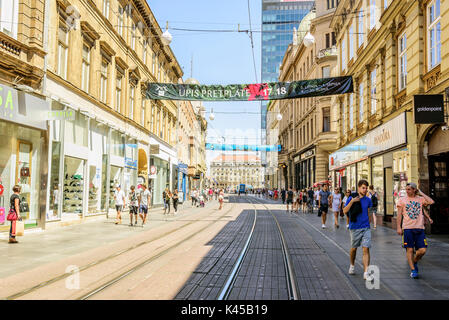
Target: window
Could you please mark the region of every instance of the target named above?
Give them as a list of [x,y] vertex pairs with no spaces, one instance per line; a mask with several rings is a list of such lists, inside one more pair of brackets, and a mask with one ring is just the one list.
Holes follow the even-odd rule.
[[116,85],[116,99],[115,103],[116,109],[117,112],[121,112],[121,97],[122,85],[122,81],[123,75],[118,71],[117,70]]
[[399,71],[399,89],[400,91],[404,89],[406,87],[407,83],[407,64],[406,43],[406,34],[404,33],[399,39],[399,55],[398,53],[399,61],[399,65],[398,63]]
[[346,68],[346,43],[345,38],[342,39],[341,50],[341,69],[343,72]]
[[135,50],[135,46],[136,32],[136,25],[133,21],[132,25],[131,40],[131,47],[134,51]]
[[341,107],[342,113],[342,130],[343,134],[346,134],[346,104],[344,103],[342,103],[342,109]]
[[326,67],[322,67],[322,78],[329,78],[330,76],[330,66],[324,66]]
[[168,125],[167,140],[170,144],[171,142],[171,134],[172,120],[170,116],[168,118]]
[[433,0],[429,5],[427,9],[428,22],[427,26],[428,50],[428,59],[429,63],[428,68],[429,70],[433,68],[437,65],[441,63],[441,25],[440,21],[441,17],[440,14],[440,0]]
[[167,138],[165,137],[166,125],[167,116],[166,111],[163,111],[162,115],[162,119],[161,120],[162,126],[160,136],[163,139]]
[[358,14],[358,46],[360,47],[363,45],[364,41],[364,31],[365,33],[364,26],[364,15],[361,7],[359,10],[360,11]]
[[156,124],[156,131],[157,131],[156,133],[159,137],[160,135],[160,129],[161,119],[160,121],[161,115],[161,108],[159,107],[158,106],[157,110],[155,122]]
[[384,10],[386,10],[388,6],[388,0],[384,0]]
[[348,33],[349,39],[349,60],[353,59],[354,55],[354,44],[353,37],[354,33],[353,29],[353,25],[351,23],[351,26],[349,28],[349,35]]
[[155,121],[155,105],[152,101],[151,103],[151,107],[150,120],[150,132],[154,133],[155,123],[154,125]]
[[81,89],[85,91],[85,92],[89,92],[90,64],[90,49],[91,49],[88,45],[84,44],[83,46],[82,57],[82,70]]
[[323,132],[329,132],[330,130],[330,108],[324,108],[323,111]]
[[141,112],[141,118],[140,116],[141,124],[144,128],[146,124],[146,103],[145,96],[142,95]]
[[370,30],[371,30],[375,27],[376,23],[376,0],[370,0]]
[[371,91],[370,100],[371,110],[371,114],[375,114],[376,112],[377,103],[376,86],[376,69],[374,69],[371,73]]
[[146,65],[147,59],[146,60],[147,56],[147,42],[145,39],[143,42],[142,49],[143,53],[142,51],[142,60],[145,65]]
[[102,60],[100,71],[100,101],[103,101],[101,102],[106,103],[107,101],[107,91],[108,71],[108,62],[104,59]]
[[359,86],[359,122],[360,124],[363,120],[364,110],[363,111],[364,103],[364,97],[363,99],[364,90],[363,83],[360,83]]
[[328,32],[326,35],[326,48],[329,48],[330,46],[330,35]]
[[13,38],[17,38],[18,17],[18,13],[19,1],[15,0],[0,0],[0,32],[2,32]]
[[58,32],[58,67],[57,74],[61,77],[65,79],[66,79],[67,73],[67,66],[68,46],[68,42],[69,32],[65,25],[60,21]]
[[158,72],[158,76],[157,77],[158,81],[161,81],[161,76],[163,65],[161,61],[159,64]]
[[118,7],[117,24],[117,30],[119,34],[119,35],[123,37],[123,33],[124,15],[124,10],[123,8],[119,3]]
[[103,0],[103,14],[108,20],[109,18],[109,14],[110,4],[110,0]]
[[335,46],[336,45],[336,41],[335,32],[332,32],[332,46]]
[[135,87],[132,83],[130,86],[129,104],[129,118],[133,120],[134,118],[134,101]]
[[353,96],[352,92],[349,96],[349,129],[352,130],[353,128]]
[[154,52],[152,55],[152,74],[155,75],[156,73],[156,55]]

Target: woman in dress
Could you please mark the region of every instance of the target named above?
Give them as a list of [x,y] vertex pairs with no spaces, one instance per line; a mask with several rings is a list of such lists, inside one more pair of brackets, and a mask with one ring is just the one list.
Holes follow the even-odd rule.
[[15,185],[13,188],[13,193],[10,198],[10,212],[14,211],[16,215],[15,219],[14,220],[10,220],[11,224],[9,234],[9,243],[17,243],[19,242],[15,239],[16,237],[16,221],[21,219],[20,214],[20,198],[19,196],[21,191],[21,187],[19,185]]
[[339,228],[339,218],[338,218],[340,211],[342,201],[341,196],[340,189],[337,187],[331,195],[331,199],[330,200],[332,204],[332,210],[334,213],[334,226],[337,228]]

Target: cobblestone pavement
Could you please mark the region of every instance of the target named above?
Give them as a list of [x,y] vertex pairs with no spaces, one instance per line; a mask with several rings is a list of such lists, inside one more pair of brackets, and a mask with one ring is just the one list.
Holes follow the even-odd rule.
[[[333,217],[328,218],[327,229],[321,229],[321,219],[315,214],[294,214],[286,212],[285,206],[276,201],[252,197],[259,203],[266,203],[268,208],[258,210],[254,236],[230,294],[229,299],[251,300],[256,299],[287,299],[285,271],[277,228],[272,213],[276,217],[283,232],[293,266],[299,298],[303,300],[373,300],[384,299],[391,300],[414,299],[449,299],[449,244],[444,237],[429,237],[429,251],[420,264],[420,280],[410,279],[410,272],[401,243],[401,239],[394,230],[381,226],[372,231],[371,265],[378,266],[380,273],[380,285],[378,289],[368,289],[363,279],[362,252],[359,248],[356,265],[356,275],[348,275],[350,246],[349,231],[345,228],[334,229]],[[237,220],[228,224],[216,238],[211,242],[214,246],[175,299],[216,299],[228,276],[248,236],[253,220],[254,210],[243,211]],[[339,225],[346,225],[342,219]]]

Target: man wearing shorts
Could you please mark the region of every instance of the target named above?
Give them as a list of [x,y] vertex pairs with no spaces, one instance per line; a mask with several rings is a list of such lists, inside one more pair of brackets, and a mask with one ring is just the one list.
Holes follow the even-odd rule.
[[122,213],[124,206],[125,208],[125,194],[122,189],[121,191],[121,186],[119,185],[116,186],[116,190],[114,193],[114,197],[117,214],[117,218],[115,224],[121,224],[121,211]]
[[139,195],[139,214],[142,220],[142,228],[145,224],[148,212],[148,208],[151,203],[151,194],[149,190],[147,190],[146,185],[142,184],[141,189],[142,187],[142,189]]
[[360,204],[361,211],[356,213],[352,210],[350,219],[349,226],[351,241],[349,274],[355,274],[355,260],[358,246],[362,245],[363,251],[363,257],[364,273],[363,277],[365,280],[369,277],[367,272],[370,262],[371,233],[368,210],[372,205],[371,199],[367,195],[368,187],[369,183],[365,180],[360,180],[358,183],[358,196],[353,197],[354,194],[348,197],[343,211],[346,215],[350,210],[354,203],[359,202]]
[[290,206],[291,212],[293,212],[293,196],[294,194],[292,190],[292,187],[290,187],[287,192],[286,194],[287,196],[286,204],[287,206],[287,214],[289,211],[289,204]]
[[427,241],[424,230],[424,214],[432,225],[433,222],[427,212],[423,210],[423,207],[435,203],[432,199],[420,191],[415,183],[412,182],[407,184],[406,189],[407,196],[400,198],[397,204],[398,211],[397,226],[397,230],[398,234],[403,236],[403,246],[406,250],[407,259],[411,270],[410,276],[414,279],[419,278],[418,269],[418,261],[425,255],[427,247]]
[[326,217],[328,212],[329,202],[329,198],[331,194],[328,190],[328,187],[325,183],[323,186],[323,190],[319,191],[318,201],[319,211],[319,215],[321,215],[322,221],[322,228],[325,229],[326,227]]

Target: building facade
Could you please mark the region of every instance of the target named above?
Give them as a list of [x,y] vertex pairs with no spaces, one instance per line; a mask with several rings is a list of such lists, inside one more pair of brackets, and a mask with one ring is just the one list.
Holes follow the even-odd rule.
[[[337,151],[330,156],[330,167],[333,184],[355,189],[357,179],[364,178],[374,185],[379,197],[378,221],[395,227],[397,209],[396,203],[400,196],[405,195],[406,182],[417,182],[423,191],[435,199],[436,204],[431,206],[431,216],[434,221],[431,231],[437,233],[449,233],[448,175],[447,170],[449,157],[448,132],[443,130],[448,123],[439,123],[416,124],[415,119],[414,96],[419,95],[444,94],[449,84],[449,35],[446,31],[449,27],[449,2],[440,0],[422,1],[401,1],[381,0],[360,1],[340,1],[331,24],[336,34],[339,51],[338,69],[340,75],[352,75],[354,80],[354,93],[338,96],[333,102],[339,112]],[[445,115],[448,112],[445,104]]]
[[[279,155],[279,162],[281,166],[281,187],[286,188],[291,187],[302,189],[312,186],[317,183],[325,183],[328,179],[329,172],[328,167],[329,154],[334,150],[336,142],[336,127],[334,123],[334,117],[331,111],[331,98],[330,96],[297,99],[281,100],[279,110],[283,117],[279,125],[279,140],[282,146],[282,150]],[[303,20],[299,26],[294,42],[288,48],[285,54],[281,68],[279,81],[297,81],[331,77],[337,62],[337,51],[335,45],[335,36],[329,26],[335,7],[329,6],[327,1],[316,1],[315,10],[311,11]],[[316,42],[308,47],[304,45],[303,38],[307,32],[314,36]]]
[[253,188],[263,188],[263,172],[260,158],[254,155],[248,154],[243,155],[231,154],[221,154],[210,162],[210,174],[212,179],[217,182],[216,185],[220,188],[234,188],[240,184],[247,184],[253,186]]

